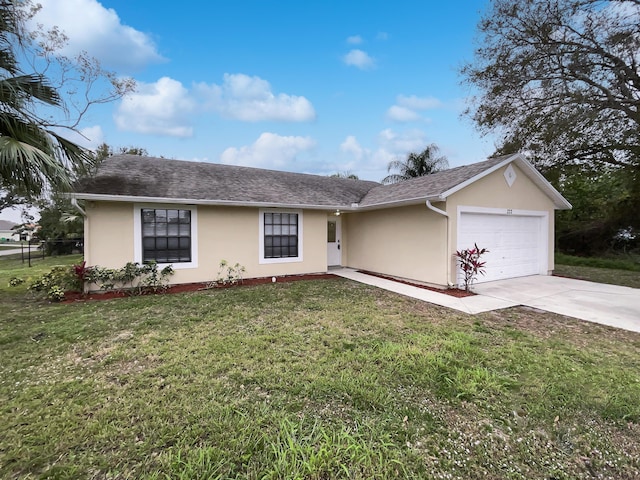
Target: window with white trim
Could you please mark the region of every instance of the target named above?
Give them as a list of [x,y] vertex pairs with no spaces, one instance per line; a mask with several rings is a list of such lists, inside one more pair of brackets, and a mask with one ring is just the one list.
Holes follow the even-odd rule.
[[260,210],[260,263],[278,263],[302,261],[302,211]]
[[187,209],[141,208],[142,249],[142,262],[156,261],[158,263],[188,263],[192,261],[191,228],[191,211]]

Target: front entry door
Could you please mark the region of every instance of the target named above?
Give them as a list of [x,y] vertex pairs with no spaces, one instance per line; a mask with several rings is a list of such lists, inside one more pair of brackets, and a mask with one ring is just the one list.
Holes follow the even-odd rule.
[[328,232],[327,245],[327,258],[328,266],[339,266],[342,264],[341,235],[341,221],[340,217],[335,216],[328,219],[328,227],[327,234]]

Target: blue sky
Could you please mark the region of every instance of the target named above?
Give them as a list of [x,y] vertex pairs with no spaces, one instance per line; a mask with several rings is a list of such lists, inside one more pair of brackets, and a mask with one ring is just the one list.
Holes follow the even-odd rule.
[[436,143],[454,166],[478,162],[494,152],[493,138],[482,138],[461,113],[473,92],[461,83],[458,68],[472,58],[477,22],[488,1],[461,0],[456,2],[380,1],[198,1],[171,8],[156,0],[39,0],[43,7],[35,20],[47,26],[57,25],[70,37],[65,53],[71,54],[83,50],[96,57],[106,68],[137,79],[137,91],[125,99],[92,109],[80,126],[91,147],[106,141],[111,146],[140,146],[157,156],[320,174],[349,171],[363,179],[380,181],[390,160],[423,150],[428,143]]

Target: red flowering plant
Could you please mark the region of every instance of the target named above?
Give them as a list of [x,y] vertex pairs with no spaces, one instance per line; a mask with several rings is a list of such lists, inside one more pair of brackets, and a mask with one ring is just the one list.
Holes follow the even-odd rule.
[[477,278],[478,274],[482,275],[486,274],[484,269],[486,262],[480,261],[480,257],[484,254],[490,252],[485,248],[480,249],[474,242],[474,247],[472,248],[459,251],[456,251],[457,262],[458,262],[462,271],[464,280],[465,291],[469,291],[472,284]]
[[91,267],[86,267],[86,261],[81,262],[83,263],[77,264],[72,265],[72,271],[74,279],[74,290],[81,292],[83,291],[85,283],[91,271]]

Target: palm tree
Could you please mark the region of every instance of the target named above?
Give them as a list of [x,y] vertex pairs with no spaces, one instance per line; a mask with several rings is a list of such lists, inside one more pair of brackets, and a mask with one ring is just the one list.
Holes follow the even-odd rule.
[[20,8],[21,3],[16,0],[0,0],[0,188],[17,192],[32,197],[38,196],[48,188],[63,190],[69,189],[75,174],[85,173],[93,158],[87,150],[61,136],[43,119],[38,116],[37,111],[39,107],[51,107],[64,109],[64,104],[58,93],[42,74],[26,74],[20,70],[16,56],[16,48],[23,48],[24,42],[28,40],[24,31],[23,18]]
[[406,160],[402,161],[397,159],[390,162],[388,166],[388,172],[395,170],[398,172],[387,175],[382,181],[383,184],[391,184],[417,177],[428,175],[448,168],[448,161],[445,155],[439,155],[440,149],[436,144],[430,144],[420,153],[409,153]]

